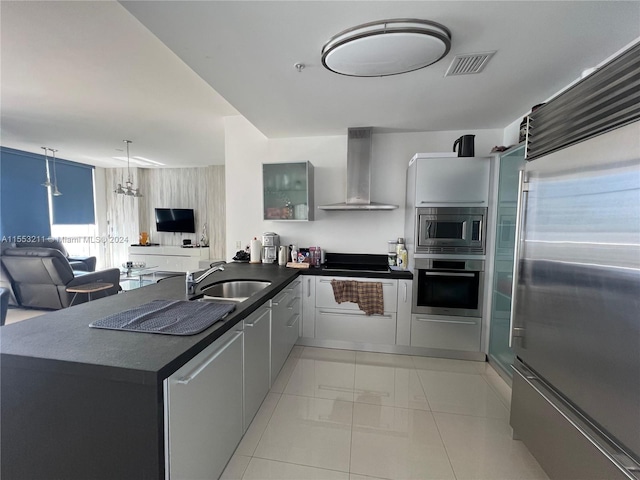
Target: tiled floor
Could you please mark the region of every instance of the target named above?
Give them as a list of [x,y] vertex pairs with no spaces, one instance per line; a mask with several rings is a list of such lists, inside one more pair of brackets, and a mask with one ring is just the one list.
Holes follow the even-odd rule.
[[7,312],[5,323],[6,325],[18,322],[26,319],[31,318],[42,315],[50,311],[44,310],[26,309],[15,307],[10,307]]
[[290,356],[222,476],[226,480],[289,479],[294,480],[457,479],[491,480],[548,479],[522,442],[512,440],[508,420],[510,389],[489,365],[476,362],[303,347],[296,346]]

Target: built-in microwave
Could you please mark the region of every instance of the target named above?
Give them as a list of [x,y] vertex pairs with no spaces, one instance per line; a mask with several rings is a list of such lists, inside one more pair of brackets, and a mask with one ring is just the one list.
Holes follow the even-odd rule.
[[440,254],[485,254],[485,236],[487,208],[479,207],[425,207],[416,209],[415,253]]

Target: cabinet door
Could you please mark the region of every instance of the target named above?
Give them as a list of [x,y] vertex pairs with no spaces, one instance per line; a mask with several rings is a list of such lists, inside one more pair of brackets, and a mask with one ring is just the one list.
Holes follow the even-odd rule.
[[453,350],[470,351],[476,352],[480,351],[481,329],[481,317],[459,317],[439,315],[412,315],[411,334],[411,346]]
[[315,334],[315,316],[316,294],[316,287],[315,278],[311,276],[301,276],[302,288],[301,294],[302,296],[302,324],[301,335],[302,337],[313,338]]
[[166,471],[170,480],[218,478],[232,455],[243,434],[242,406],[243,384],[243,332],[232,329],[164,381]]
[[294,280],[281,292],[272,301],[271,368],[271,382],[275,381],[278,374],[299,336],[299,324],[301,316],[300,280]]
[[399,345],[410,346],[411,324],[412,290],[412,280],[398,280],[397,320],[396,344]]
[[488,201],[490,170],[490,159],[486,157],[452,157],[448,158],[423,158],[417,160],[416,183],[416,207],[468,205],[466,206],[488,206]]
[[271,309],[267,306],[263,306],[244,320],[244,423],[245,432],[257,412],[270,387],[270,345]]
[[302,221],[313,220],[314,211],[313,196],[313,165],[309,162],[263,164],[263,215],[265,220],[285,220],[290,221],[295,220]]
[[386,313],[382,315],[373,315],[367,316],[364,312],[348,310],[318,308],[316,312],[316,327],[315,338],[319,339],[336,340],[368,344],[392,345],[396,344],[396,313]]
[[346,302],[339,304],[335,301],[333,290],[331,283],[332,279],[347,281],[370,282],[378,282],[382,283],[384,307],[385,312],[397,312],[397,280],[393,279],[387,279],[344,277],[318,277],[316,280],[316,307],[321,308],[342,309],[359,311],[359,307],[356,303]]

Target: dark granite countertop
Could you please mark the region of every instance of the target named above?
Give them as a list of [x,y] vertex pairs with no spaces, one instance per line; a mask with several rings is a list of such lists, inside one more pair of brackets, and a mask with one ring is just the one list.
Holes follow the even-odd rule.
[[157,299],[186,300],[184,275],[164,279],[156,284],[57,311],[5,326],[0,329],[0,354],[5,365],[78,375],[108,378],[112,380],[146,384],[159,384],[164,379],[279,292],[298,275],[320,275],[412,279],[411,272],[362,272],[327,270],[318,267],[302,270],[263,264],[230,263],[221,271],[214,273],[204,281],[202,287],[222,281],[235,280],[253,280],[272,281],[271,285],[238,305],[227,318],[199,334],[191,336],[177,336],[88,328],[90,323],[115,313],[121,312]]

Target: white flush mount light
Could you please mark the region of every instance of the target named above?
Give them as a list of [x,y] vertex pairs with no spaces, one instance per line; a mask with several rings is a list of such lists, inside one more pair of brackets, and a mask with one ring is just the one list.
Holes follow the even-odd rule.
[[418,19],[389,19],[364,24],[345,30],[329,40],[322,49],[322,63],[328,69],[336,73],[349,76],[365,77],[388,76],[414,71],[430,65],[443,58],[449,52],[451,44],[451,33],[447,28],[440,24],[431,21]]

